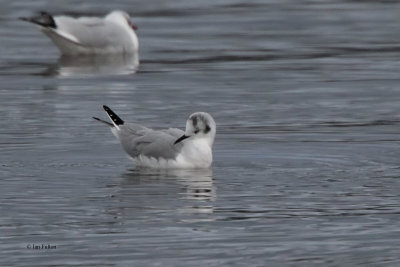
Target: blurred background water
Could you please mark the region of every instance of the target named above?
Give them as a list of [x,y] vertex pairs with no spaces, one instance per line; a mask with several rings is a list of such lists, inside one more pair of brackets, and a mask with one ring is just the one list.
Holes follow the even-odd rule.
[[[287,0],[159,1],[24,1],[0,1],[0,203],[0,262],[2,266],[20,265],[61,266],[269,266],[344,266],[396,266],[400,264],[399,248],[400,228],[400,138],[400,87],[400,4],[396,1]],[[107,128],[92,120],[92,116],[105,117],[102,104],[110,105],[123,119],[155,128],[173,127],[184,128],[187,116],[194,111],[206,111],[212,114],[218,125],[213,168],[209,170],[156,171],[135,169]],[[34,27],[17,19],[44,10],[59,14],[102,16],[113,9],[122,9],[132,14],[132,21],[139,26],[140,66],[133,58],[91,59],[63,59],[48,39]],[[58,246],[53,250],[32,250],[25,248],[30,244],[49,244]]]

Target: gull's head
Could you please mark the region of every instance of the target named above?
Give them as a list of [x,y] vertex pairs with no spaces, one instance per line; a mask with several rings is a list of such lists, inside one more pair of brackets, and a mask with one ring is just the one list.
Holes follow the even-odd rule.
[[215,138],[216,132],[216,124],[214,120],[211,115],[205,112],[197,112],[190,115],[186,123],[186,127],[185,134],[174,142],[176,144],[186,139],[206,139],[211,148]]
[[129,14],[127,12],[118,10],[116,10],[111,12],[104,18],[106,19],[114,22],[122,26],[128,26],[135,31],[139,28],[131,22]]

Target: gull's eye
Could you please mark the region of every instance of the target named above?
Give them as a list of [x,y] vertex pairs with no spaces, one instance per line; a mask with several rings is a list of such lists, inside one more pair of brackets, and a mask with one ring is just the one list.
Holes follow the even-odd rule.
[[195,130],[194,132],[196,135],[199,131],[200,130]]

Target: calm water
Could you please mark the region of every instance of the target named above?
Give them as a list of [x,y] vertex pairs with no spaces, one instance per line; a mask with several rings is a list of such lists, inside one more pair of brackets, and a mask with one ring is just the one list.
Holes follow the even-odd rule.
[[[272,266],[284,265],[305,266],[398,266],[400,262],[400,26],[398,1],[299,1],[295,0],[233,1],[42,1],[2,1],[0,11],[0,162],[0,265],[103,266]],[[150,127],[184,127],[187,116],[194,111],[209,111],[218,123],[213,169],[196,171],[156,171],[135,169],[107,128],[93,120],[92,116],[106,117],[102,109],[103,104],[109,105],[126,120],[145,124]],[[128,11],[139,28],[138,34],[141,42],[139,66],[135,65],[137,58],[87,59],[60,59],[57,49],[34,27],[16,19],[44,9],[57,13],[100,15],[117,8]],[[58,247],[52,250],[27,250],[29,244],[49,244]]]

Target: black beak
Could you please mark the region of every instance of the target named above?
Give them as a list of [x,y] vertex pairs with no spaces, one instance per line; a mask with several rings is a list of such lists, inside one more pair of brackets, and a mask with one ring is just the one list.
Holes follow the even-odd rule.
[[176,144],[184,140],[185,139],[189,138],[191,136],[182,135],[184,136],[182,136],[175,141],[174,144]]

